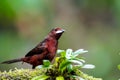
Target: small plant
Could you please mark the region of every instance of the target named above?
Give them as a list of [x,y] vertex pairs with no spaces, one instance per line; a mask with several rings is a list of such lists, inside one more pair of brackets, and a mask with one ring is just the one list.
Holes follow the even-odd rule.
[[[43,63],[44,64],[39,66],[36,68],[44,69],[44,73],[40,76],[35,76],[37,77],[32,78],[32,80],[86,80],[85,75],[84,77],[83,74],[83,72],[81,72],[82,67],[83,68],[87,69],[91,69],[95,68],[95,66],[91,64],[85,64],[85,60],[81,57],[79,59],[78,55],[88,52],[88,51],[81,49],[77,50],[73,52],[73,50],[71,49],[67,49],[66,51],[64,50],[57,50],[57,54],[60,54],[60,57],[56,57],[55,60],[55,61],[51,66],[50,63],[48,60],[44,60]],[[87,79],[88,80],[92,80],[94,79],[90,79],[91,77],[89,79]],[[100,80],[102,79],[98,79],[96,80]]]

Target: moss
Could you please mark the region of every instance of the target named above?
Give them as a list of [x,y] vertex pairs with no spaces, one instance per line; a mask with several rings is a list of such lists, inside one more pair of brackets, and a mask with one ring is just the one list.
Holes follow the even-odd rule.
[[[15,68],[14,70],[10,70],[7,72],[8,71],[1,72],[0,70],[0,80],[31,80],[33,77],[42,75],[43,74],[46,72],[46,69],[33,69],[35,70],[29,69],[19,69]],[[86,80],[103,80],[100,78],[95,78],[92,76],[90,76],[84,73],[79,70],[78,69],[77,73],[79,76]]]
[[34,69],[36,70],[28,69],[19,69],[15,68],[14,70],[9,70],[8,72],[4,71],[5,72],[0,72],[0,80],[15,80],[13,79],[18,80],[29,80],[36,76],[38,76],[42,74],[43,71],[44,73],[44,70],[40,69]]
[[77,70],[76,73],[77,74],[81,77],[86,80],[103,80],[100,78],[94,78],[93,76],[89,76],[89,75],[84,73],[79,70]]

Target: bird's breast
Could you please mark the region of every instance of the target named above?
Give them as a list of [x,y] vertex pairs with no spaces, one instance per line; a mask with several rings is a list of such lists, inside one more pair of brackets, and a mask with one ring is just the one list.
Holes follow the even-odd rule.
[[57,41],[53,40],[49,42],[48,45],[48,49],[49,53],[54,54],[55,54],[57,49],[58,45]]

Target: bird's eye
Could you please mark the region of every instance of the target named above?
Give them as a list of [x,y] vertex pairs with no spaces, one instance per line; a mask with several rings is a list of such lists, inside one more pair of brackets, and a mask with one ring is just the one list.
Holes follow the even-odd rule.
[[57,31],[57,29],[54,30]]

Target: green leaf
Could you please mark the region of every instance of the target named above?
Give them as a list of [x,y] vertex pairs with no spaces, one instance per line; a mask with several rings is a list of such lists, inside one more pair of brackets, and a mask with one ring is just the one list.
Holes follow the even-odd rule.
[[71,54],[72,56],[73,50],[71,49],[67,49],[66,52],[66,54]]
[[95,66],[91,64],[85,64],[82,68],[88,69],[92,69],[96,67]]
[[50,65],[50,61],[48,60],[43,60],[43,63],[44,67],[49,67]]
[[45,80],[49,78],[49,76],[43,75],[39,76],[37,76],[32,78],[31,80]]
[[60,62],[59,71],[61,71],[63,74],[63,72],[66,68],[71,62],[70,62],[66,60],[67,61],[63,61],[61,64]]
[[61,52],[61,57],[65,57],[66,53],[65,51],[63,52]]
[[67,49],[66,52],[66,57],[67,59],[71,59],[73,51],[72,49]]
[[61,56],[61,57],[65,57],[66,53],[64,50],[59,50],[58,48],[57,53],[58,54],[62,55]]
[[59,54],[66,51],[58,49],[57,52],[57,54]]
[[60,58],[61,57],[56,57],[55,60],[55,62],[58,62]]
[[82,54],[88,52],[88,51],[83,49],[80,49],[76,50],[73,54],[74,57],[79,56],[77,55]]
[[70,60],[68,61],[75,64],[79,64],[81,67],[83,64],[83,63],[77,60]]
[[72,70],[73,72],[73,65],[71,64],[70,63],[67,67],[68,72],[69,74]]
[[60,76],[56,77],[56,80],[64,80],[64,77],[63,76]]
[[74,58],[72,59],[77,60],[83,63],[85,63],[85,60],[77,58]]

